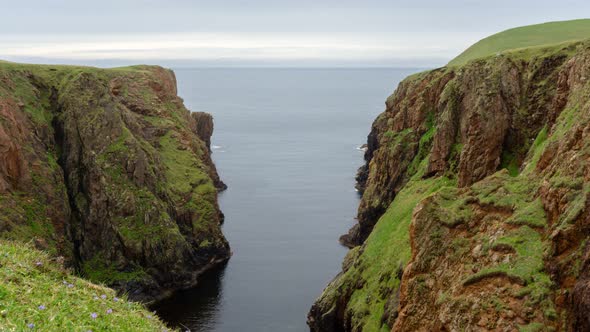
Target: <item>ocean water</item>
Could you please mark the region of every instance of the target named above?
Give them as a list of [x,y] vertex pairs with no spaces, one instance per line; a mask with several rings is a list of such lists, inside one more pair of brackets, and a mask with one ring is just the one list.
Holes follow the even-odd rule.
[[171,325],[194,331],[307,331],[306,315],[315,298],[338,272],[347,249],[339,245],[337,238],[353,225],[359,198],[353,187],[356,170],[363,162],[359,146],[365,143],[373,119],[384,110],[384,101],[402,79],[418,69],[250,69],[175,69],[180,95],[190,110],[210,112],[214,117],[213,157],[221,177],[229,188],[219,196],[221,208],[225,215],[224,233],[231,245],[233,256],[226,265],[205,275],[198,286],[193,289],[182,291],[156,307],[158,314]]

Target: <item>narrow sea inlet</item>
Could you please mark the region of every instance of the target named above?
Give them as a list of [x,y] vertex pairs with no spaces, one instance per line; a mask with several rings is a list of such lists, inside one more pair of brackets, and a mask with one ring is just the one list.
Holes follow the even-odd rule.
[[229,187],[220,196],[221,209],[225,215],[223,230],[234,253],[227,265],[205,275],[196,288],[180,292],[155,308],[160,316],[172,325],[196,331],[307,331],[306,315],[312,303],[332,277],[337,274],[347,249],[339,245],[338,238],[353,224],[359,198],[354,188],[355,171],[362,163],[363,151],[356,148],[365,143],[372,121],[384,108],[384,102],[402,78],[419,70],[407,69],[376,68],[372,69],[176,69],[179,93],[191,111],[205,111],[214,115],[213,157],[221,178]]

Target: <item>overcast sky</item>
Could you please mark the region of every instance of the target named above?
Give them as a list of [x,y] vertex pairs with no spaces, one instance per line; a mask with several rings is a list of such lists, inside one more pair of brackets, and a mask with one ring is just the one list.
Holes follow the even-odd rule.
[[550,21],[580,18],[590,14],[590,1],[491,0],[422,0],[402,1],[388,0],[254,0],[250,1],[128,0],[0,0],[3,15],[0,21],[0,59],[23,62],[76,63],[105,66],[138,63],[161,64],[171,66],[389,66],[426,67],[442,65],[473,43],[486,36],[511,27]]

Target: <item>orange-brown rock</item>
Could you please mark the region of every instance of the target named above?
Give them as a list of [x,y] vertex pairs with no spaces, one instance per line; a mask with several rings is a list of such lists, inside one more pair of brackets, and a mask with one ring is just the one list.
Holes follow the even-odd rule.
[[402,82],[386,104],[386,109],[374,122],[367,142],[366,163],[359,171],[357,179],[363,194],[358,213],[358,223],[341,241],[354,248],[348,256],[343,270],[329,285],[313,306],[307,319],[312,331],[512,331],[523,330],[590,331],[590,266],[588,240],[590,231],[590,43],[574,42],[552,47],[521,50],[474,61],[458,67],[446,67],[413,75]]

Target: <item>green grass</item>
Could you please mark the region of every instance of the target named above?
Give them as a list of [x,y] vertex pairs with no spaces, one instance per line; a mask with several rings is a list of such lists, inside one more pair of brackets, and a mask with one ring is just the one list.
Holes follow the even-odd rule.
[[384,133],[384,137],[386,137],[389,141],[388,143],[391,149],[402,149],[406,147],[406,138],[413,133],[413,129],[409,128],[398,132],[396,132],[392,130],[388,130],[388,131]]
[[536,322],[531,323],[526,325],[520,325],[519,328],[519,332],[538,332],[545,331],[545,327],[546,328],[543,324]]
[[487,205],[491,205],[516,211],[524,208],[529,204],[533,202],[539,185],[534,178],[523,176],[511,177],[507,170],[502,170],[481,181],[476,183],[472,186],[473,192],[480,204]]
[[421,137],[419,141],[418,153],[414,158],[408,167],[408,175],[412,176],[418,172],[421,163],[429,154],[433,139],[436,132],[435,122],[434,115],[431,111],[427,115],[427,119],[426,124],[427,130]]
[[[361,257],[363,264],[366,268],[362,272],[362,279],[367,281],[366,287],[354,293],[349,306],[353,307],[357,313],[368,309],[371,314],[364,323],[363,330],[372,331],[381,328],[381,317],[385,300],[379,296],[379,289],[385,286],[395,290],[401,281],[393,277],[385,282],[381,281],[382,276],[390,276],[395,275],[396,269],[400,266],[405,266],[411,256],[411,249],[409,241],[409,230],[413,210],[421,200],[444,187],[453,185],[453,181],[446,178],[441,177],[410,182],[396,197],[386,212],[380,219],[367,241],[367,245]],[[368,304],[366,300],[368,294],[372,300]]]
[[541,200],[538,198],[533,201],[533,202],[526,204],[521,208],[516,209],[515,213],[507,220],[508,223],[516,225],[527,225],[531,227],[537,227],[541,228],[547,226],[546,215]]
[[[14,81],[15,89],[11,93],[24,103],[25,110],[32,115],[34,120],[39,123],[47,123],[51,116],[41,107],[40,103],[28,103],[35,97],[41,97],[44,102],[48,100],[49,95],[41,96],[39,91],[36,87],[32,86],[27,77],[32,74],[36,77],[37,81],[48,87],[53,86],[60,89],[68,85],[68,83],[83,73],[88,73],[107,80],[117,77],[141,74],[142,75],[151,75],[150,66],[135,66],[112,68],[106,69],[87,66],[53,65],[26,64],[0,61],[0,77],[5,76],[9,77]],[[0,98],[4,92],[0,88]]]
[[[127,301],[125,296],[115,300],[116,293],[111,289],[91,283],[73,276],[59,266],[45,253],[34,249],[29,245],[0,239],[0,330],[5,331],[148,331],[163,331],[167,329],[158,317],[139,304]],[[92,313],[96,313],[97,318],[92,318]],[[28,324],[34,324],[34,329],[30,328]],[[113,313],[106,313],[110,308]]]
[[473,185],[473,194],[480,204],[493,206],[512,211],[512,215],[507,219],[507,223],[520,226],[526,225],[535,228],[543,228],[547,226],[547,219],[541,200],[535,196],[538,190],[538,180],[528,175],[519,175],[515,177],[510,174],[508,170],[503,170]]
[[466,222],[471,218],[473,211],[467,202],[469,197],[459,197],[459,190],[455,187],[442,188],[435,197],[437,206],[439,207],[436,212],[436,218],[443,224],[449,227],[453,227]]
[[530,174],[534,170],[543,151],[546,146],[546,142],[548,137],[548,131],[547,126],[544,126],[537,135],[528,153],[528,158],[529,160],[525,168],[525,173]]
[[24,193],[17,192],[5,195],[0,195],[0,206],[2,209],[2,215],[0,215],[0,225],[5,224],[10,225],[9,231],[0,232],[0,238],[4,239],[24,241],[28,241],[35,238],[44,239],[47,245],[47,250],[54,254],[58,252],[55,239],[55,230],[47,214],[48,208],[45,201],[42,197],[31,196]]
[[414,175],[412,179],[398,194],[385,213],[378,221],[366,242],[366,245],[359,258],[354,261],[359,263],[350,268],[339,280],[325,291],[327,296],[334,292],[341,292],[339,285],[345,287],[356,284],[360,280],[364,280],[364,286],[354,290],[347,307],[356,317],[354,323],[364,331],[388,331],[391,327],[382,324],[382,318],[387,297],[382,296],[383,290],[388,289],[395,292],[401,281],[396,277],[398,269],[403,268],[411,256],[409,232],[413,210],[420,201],[443,188],[455,185],[455,181],[444,177],[421,179],[429,158],[424,158],[420,166],[420,171]]
[[509,262],[502,262],[494,266],[486,268],[467,278],[463,284],[470,284],[487,277],[503,275],[523,285],[522,296],[527,296],[527,305],[534,307],[542,306],[546,312],[553,312],[553,304],[548,298],[553,284],[544,269],[544,255],[550,246],[542,237],[542,231],[547,225],[547,218],[541,201],[536,194],[539,185],[538,179],[522,174],[516,177],[511,177],[505,169],[473,185],[472,189],[476,198],[480,204],[496,206],[512,211],[512,215],[506,219],[507,223],[518,227],[514,229],[509,229],[506,235],[495,240],[488,240],[484,247],[486,251],[495,247],[505,247],[514,249],[516,255]]
[[213,186],[203,164],[194,153],[186,149],[181,149],[176,137],[172,137],[172,130],[160,139],[160,150],[162,159],[166,168],[166,177],[168,185],[172,188],[175,193],[180,195],[191,192],[193,188],[203,185],[212,188]]
[[193,229],[199,229],[203,230],[204,226],[209,225],[211,220],[215,220],[216,209],[214,205],[215,197],[217,191],[212,182],[207,172],[206,167],[196,154],[188,149],[181,148],[177,138],[173,137],[172,130],[160,139],[160,154],[166,169],[166,183],[172,196],[178,204],[184,204],[184,208],[192,211],[196,213],[196,217],[193,221]]
[[211,232],[216,232],[217,226],[215,222],[211,222],[217,220],[217,210],[215,203],[217,190],[207,172],[206,167],[197,154],[188,148],[182,148],[172,129],[167,134],[161,137],[159,150],[165,169],[166,178],[165,185],[181,212],[188,212],[193,214],[192,227],[193,231],[198,231],[202,234],[207,234]]
[[468,280],[472,278],[477,278],[483,275],[490,274],[496,272],[504,272],[509,276],[522,281],[526,284],[532,284],[536,282],[546,282],[550,285],[549,277],[542,272],[544,265],[543,256],[544,246],[542,242],[541,235],[533,229],[527,226],[522,226],[508,233],[508,235],[500,238],[487,246],[491,248],[495,246],[504,245],[515,249],[517,254],[515,259],[507,264],[503,262],[494,267],[483,270],[468,278],[464,283],[469,283]]
[[569,227],[569,225],[574,224],[578,218],[582,215],[586,209],[586,198],[590,193],[590,185],[585,184],[583,188],[579,190],[573,190],[569,192],[567,197],[568,201],[568,205],[566,209],[559,217],[559,222],[562,227]]
[[525,48],[544,46],[582,40],[590,38],[590,19],[581,19],[579,20],[563,21],[546,23],[514,28],[498,33],[483,39],[471,46],[458,56],[449,62],[448,66],[455,66],[462,65],[472,60],[508,51]]
[[[52,129],[50,125],[53,118],[53,114],[50,111],[49,93],[44,89],[38,89],[23,72],[21,75],[11,75],[11,84],[4,84],[0,89],[0,97],[6,95],[15,98],[17,102],[21,104],[24,110],[37,125],[45,125],[48,129]],[[2,77],[2,73],[0,73],[0,77]],[[1,63],[0,68],[2,68]]]

